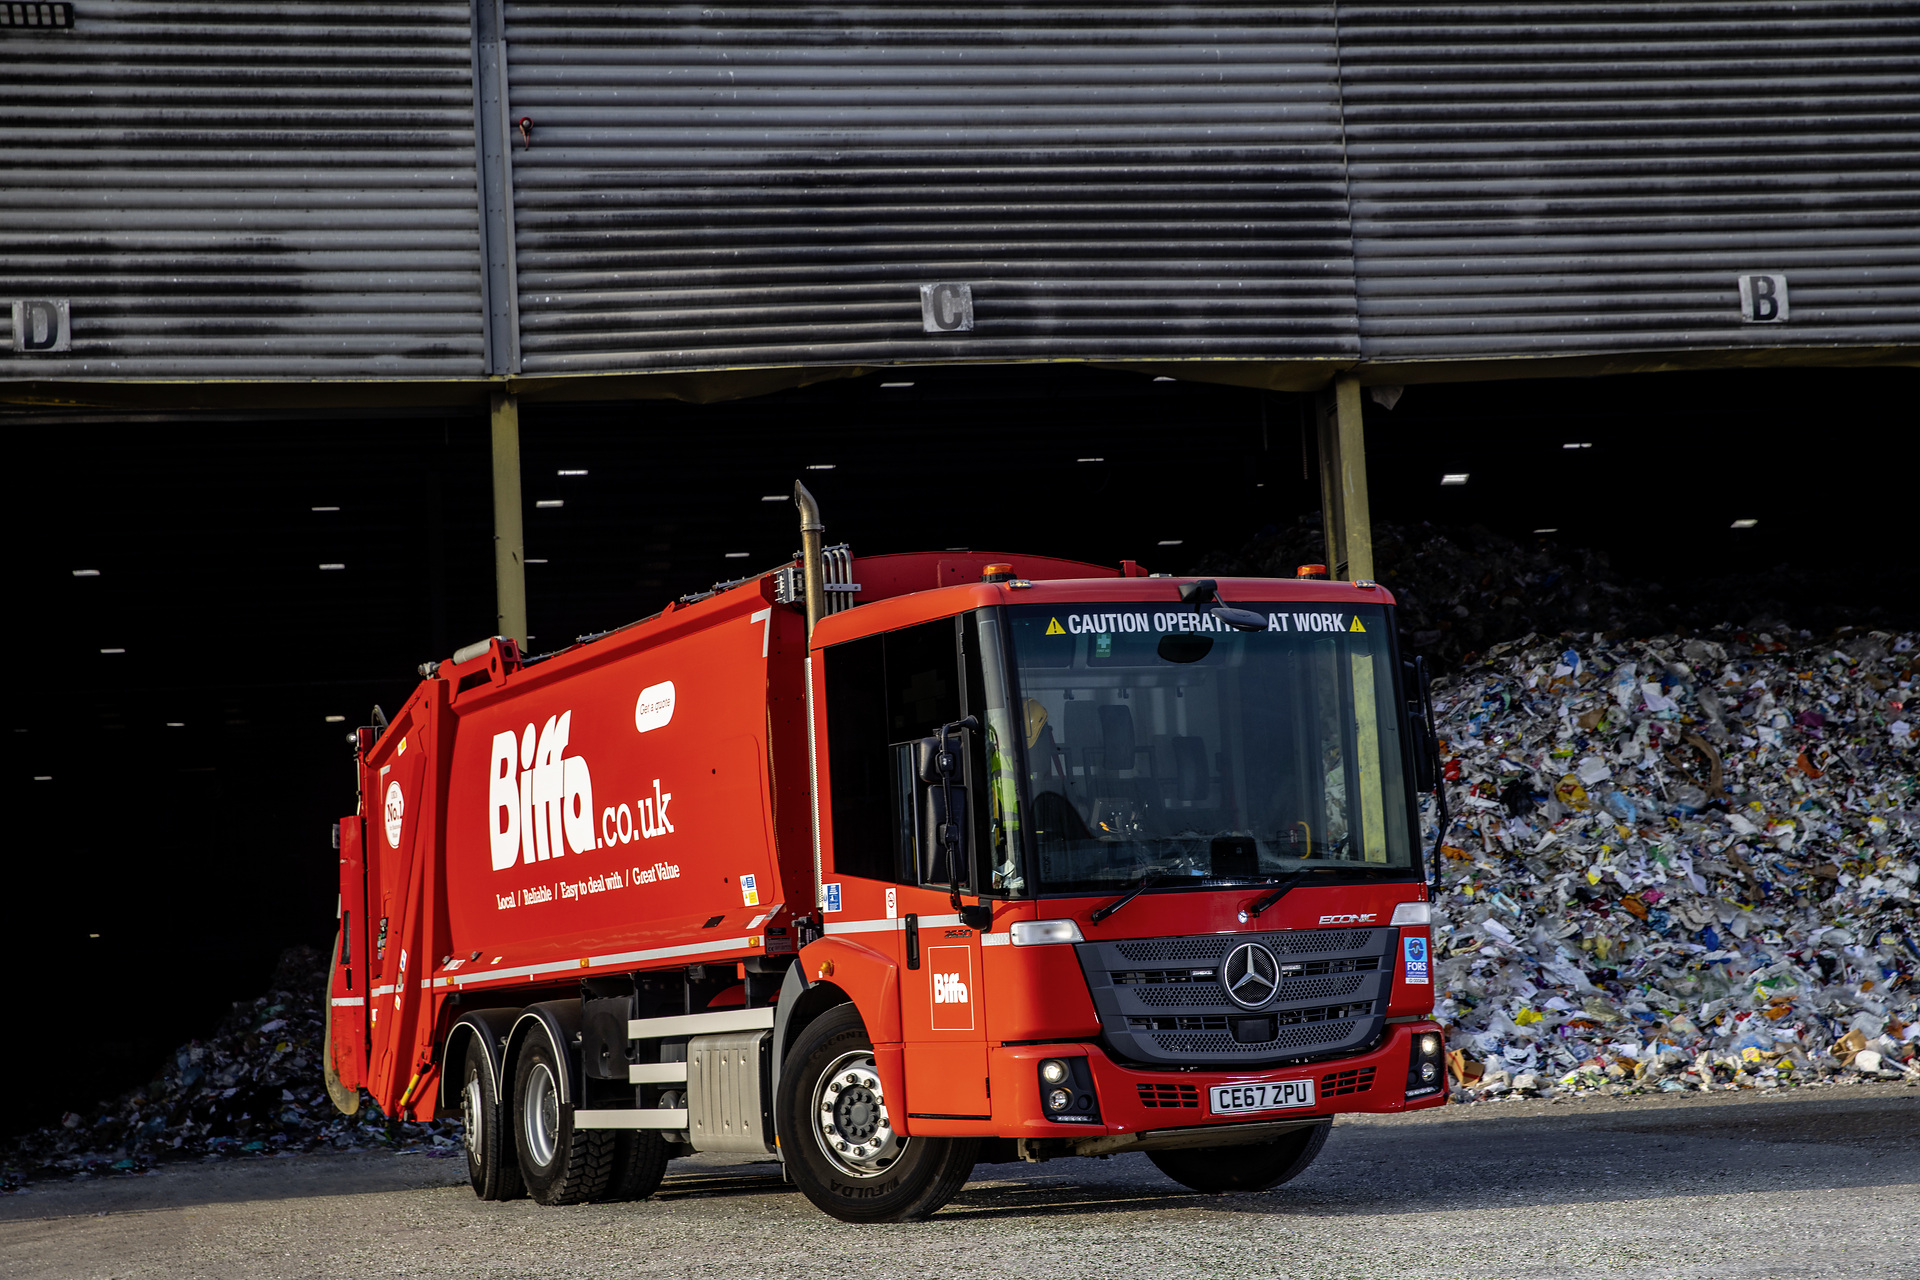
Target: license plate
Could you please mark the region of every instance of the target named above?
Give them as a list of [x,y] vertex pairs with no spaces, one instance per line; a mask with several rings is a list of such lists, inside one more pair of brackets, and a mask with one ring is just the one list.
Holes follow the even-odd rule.
[[1210,1107],[1213,1114],[1231,1114],[1308,1107],[1315,1105],[1315,1088],[1312,1079],[1214,1086],[1210,1091]]

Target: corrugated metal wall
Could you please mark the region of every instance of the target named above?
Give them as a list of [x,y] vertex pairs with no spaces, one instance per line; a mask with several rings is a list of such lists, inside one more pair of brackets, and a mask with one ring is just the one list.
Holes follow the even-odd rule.
[[[1804,0],[1798,3],[1490,3],[1440,6],[1346,2],[1340,6],[1340,43],[1363,346],[1369,360],[1754,346],[1910,344],[1920,340],[1920,4],[1882,0]],[[1791,308],[1786,323],[1744,323],[1735,278],[1748,273],[1785,274]]]
[[7,121],[6,169],[0,190],[0,294],[71,299],[72,349],[61,354],[10,354],[10,327],[0,319],[0,377],[445,376],[482,372],[479,243],[468,5],[341,0],[177,4],[134,0],[77,0],[72,31],[8,30],[0,34],[0,114]]
[[[1357,355],[1349,243],[1340,155],[1331,5],[1233,4],[804,5],[713,7],[509,0],[506,6],[510,119],[531,121],[531,140],[514,139],[512,174],[523,368],[528,373],[772,363],[956,358],[1229,356],[1271,358]],[[919,286],[944,281],[971,285],[977,327],[967,333],[925,333]]]

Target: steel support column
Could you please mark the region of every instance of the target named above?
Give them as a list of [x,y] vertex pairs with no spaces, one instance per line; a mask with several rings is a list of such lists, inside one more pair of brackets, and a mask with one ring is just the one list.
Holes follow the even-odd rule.
[[1330,576],[1336,580],[1362,580],[1374,577],[1361,395],[1358,379],[1345,375],[1336,379],[1332,388],[1318,397],[1317,415],[1323,523]]
[[495,634],[511,637],[525,651],[528,631],[524,561],[524,543],[517,400],[512,395],[496,394],[492,396],[490,416],[495,536],[496,594],[497,601]]

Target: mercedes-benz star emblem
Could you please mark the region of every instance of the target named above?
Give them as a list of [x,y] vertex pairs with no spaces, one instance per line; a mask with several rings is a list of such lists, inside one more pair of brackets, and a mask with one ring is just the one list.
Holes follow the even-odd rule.
[[1279,965],[1271,951],[1259,943],[1246,943],[1234,949],[1227,958],[1221,972],[1221,980],[1229,997],[1236,1003],[1248,1009],[1258,1008],[1271,1000],[1279,987]]

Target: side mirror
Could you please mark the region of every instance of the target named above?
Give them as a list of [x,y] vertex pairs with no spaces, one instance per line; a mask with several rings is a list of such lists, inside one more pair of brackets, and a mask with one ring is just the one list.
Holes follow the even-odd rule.
[[967,792],[965,787],[956,783],[950,787],[935,785],[922,788],[919,809],[920,881],[927,885],[965,884],[967,877],[966,870],[970,863]]

